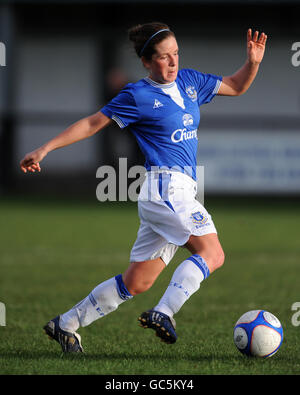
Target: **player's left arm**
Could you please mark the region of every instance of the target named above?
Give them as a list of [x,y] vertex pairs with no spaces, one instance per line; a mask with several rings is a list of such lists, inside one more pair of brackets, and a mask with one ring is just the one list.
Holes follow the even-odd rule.
[[232,96],[238,96],[246,92],[254,80],[257,74],[259,67],[264,55],[267,36],[264,32],[259,35],[259,31],[255,31],[252,38],[252,30],[248,28],[247,35],[247,59],[245,63],[237,72],[230,76],[224,76],[217,95]]

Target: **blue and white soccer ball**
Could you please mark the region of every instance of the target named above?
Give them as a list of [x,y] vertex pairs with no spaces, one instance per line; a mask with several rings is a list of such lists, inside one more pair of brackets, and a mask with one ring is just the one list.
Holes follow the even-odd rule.
[[281,346],[283,338],[283,330],[280,321],[271,313],[264,310],[252,310],[254,311],[249,311],[242,315],[236,323],[234,329],[234,343],[240,352],[248,356],[253,356],[267,358],[275,354]]

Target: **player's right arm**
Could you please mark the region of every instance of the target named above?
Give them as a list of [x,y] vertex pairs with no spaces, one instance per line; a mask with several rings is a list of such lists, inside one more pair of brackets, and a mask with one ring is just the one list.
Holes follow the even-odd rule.
[[98,112],[80,120],[70,126],[61,133],[37,149],[25,155],[25,156],[20,163],[21,170],[25,173],[28,171],[33,172],[41,170],[39,162],[40,163],[47,154],[52,151],[69,145],[92,136],[99,131],[108,125],[112,120],[101,112]]

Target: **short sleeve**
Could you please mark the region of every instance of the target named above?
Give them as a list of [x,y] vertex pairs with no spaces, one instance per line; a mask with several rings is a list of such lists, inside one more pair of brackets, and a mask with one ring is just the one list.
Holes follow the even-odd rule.
[[195,88],[197,92],[197,101],[199,106],[206,103],[209,103],[218,92],[220,86],[222,81],[222,76],[218,76],[213,74],[204,73],[194,70],[189,70],[189,77],[192,81]]
[[132,92],[131,93],[130,84],[128,84],[125,88],[106,105],[100,110],[103,114],[112,119],[118,124],[120,128],[124,128],[130,124],[137,122],[140,118],[139,112]]

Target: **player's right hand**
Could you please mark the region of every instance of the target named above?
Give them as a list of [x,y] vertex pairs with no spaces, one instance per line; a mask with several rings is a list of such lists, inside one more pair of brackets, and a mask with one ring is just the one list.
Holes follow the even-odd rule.
[[42,171],[39,163],[47,154],[47,153],[43,148],[39,148],[25,155],[25,156],[20,162],[20,166],[22,171],[27,174],[27,171],[32,172],[38,171],[38,172]]

